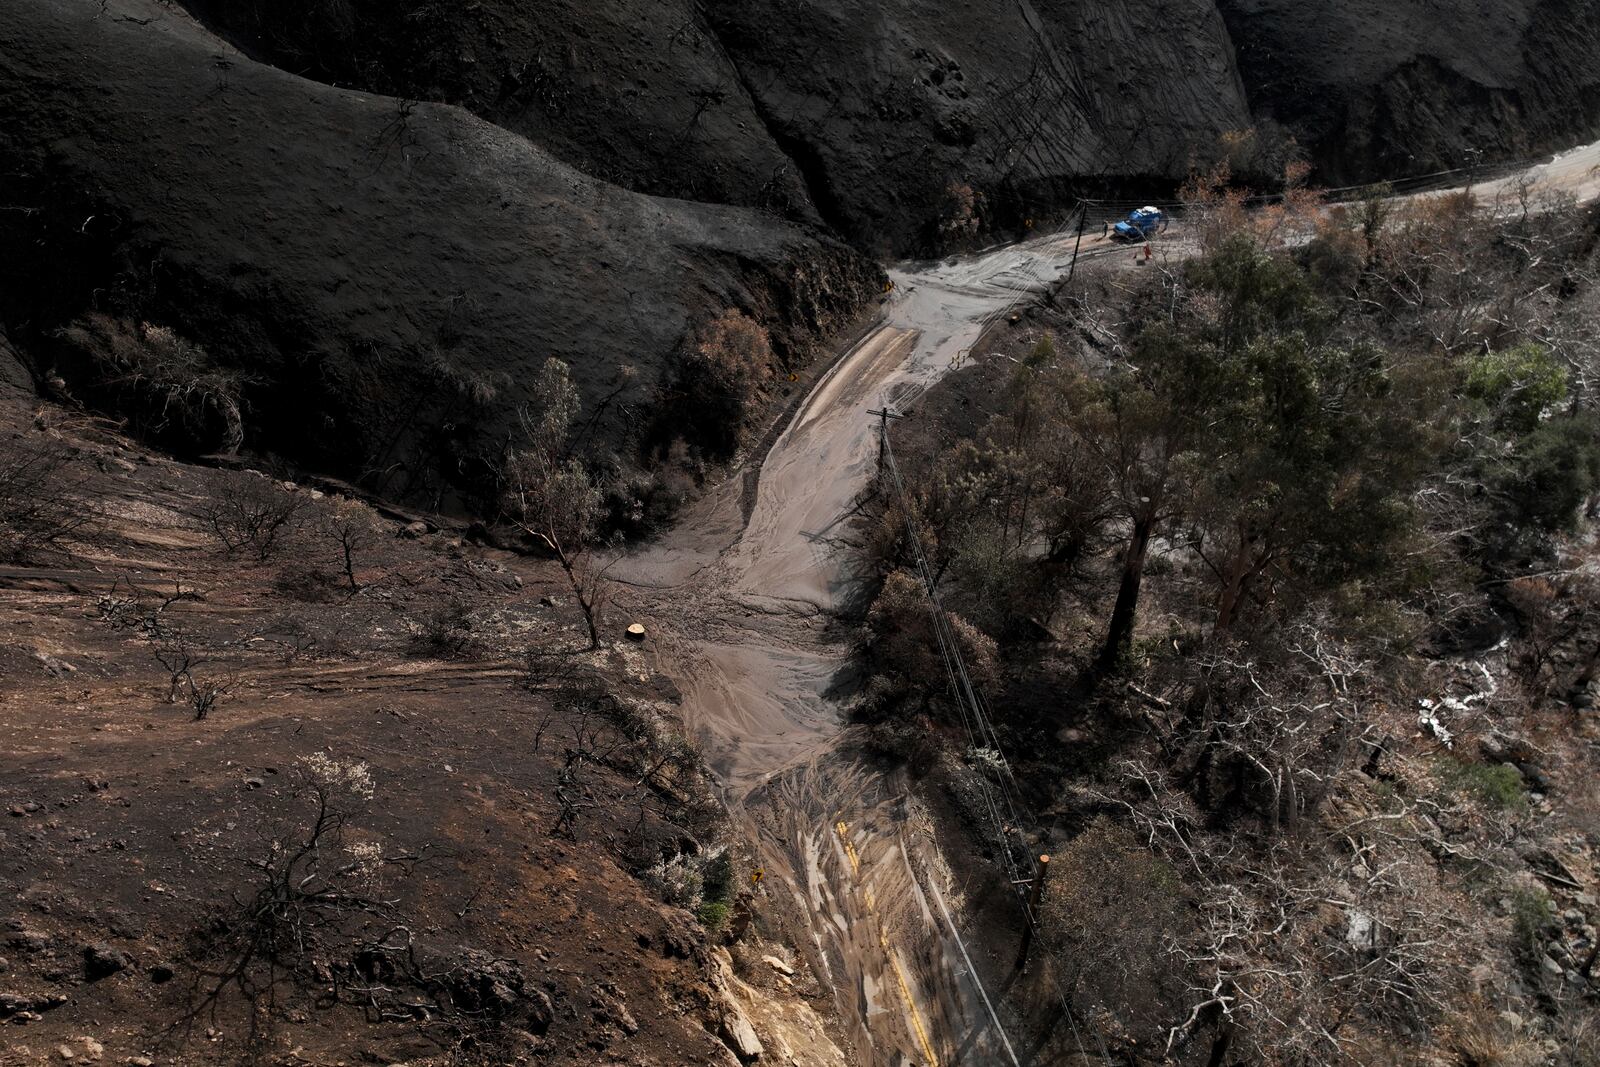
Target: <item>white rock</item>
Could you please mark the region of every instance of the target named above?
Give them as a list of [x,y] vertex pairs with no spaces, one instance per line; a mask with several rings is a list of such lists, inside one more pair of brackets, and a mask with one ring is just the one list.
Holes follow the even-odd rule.
[[743,1008],[730,996],[725,996],[722,1023],[722,1035],[727,1045],[742,1062],[747,1064],[759,1060],[765,1049],[756,1034],[753,1026]]

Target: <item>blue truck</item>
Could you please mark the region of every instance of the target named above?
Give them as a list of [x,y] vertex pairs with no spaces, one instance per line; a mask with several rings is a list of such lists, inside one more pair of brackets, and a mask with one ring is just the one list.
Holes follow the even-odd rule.
[[1110,236],[1114,239],[1132,242],[1147,240],[1166,227],[1166,216],[1159,208],[1152,206],[1145,206],[1132,211],[1125,220],[1117,222],[1111,229]]

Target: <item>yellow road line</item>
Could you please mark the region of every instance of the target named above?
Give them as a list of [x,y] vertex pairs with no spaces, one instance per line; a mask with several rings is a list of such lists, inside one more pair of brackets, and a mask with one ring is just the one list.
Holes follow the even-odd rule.
[[[896,953],[889,943],[884,924],[877,912],[874,890],[869,886],[865,886],[864,898],[870,915],[877,927],[879,943],[892,968],[913,1029],[925,1055],[929,1067],[938,1067],[939,1062],[901,966]],[[856,878],[860,880],[860,861],[853,844],[849,839],[847,823],[839,821],[835,828]]]

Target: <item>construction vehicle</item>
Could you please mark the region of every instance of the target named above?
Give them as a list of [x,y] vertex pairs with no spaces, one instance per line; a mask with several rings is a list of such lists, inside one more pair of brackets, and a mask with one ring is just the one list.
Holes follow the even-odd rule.
[[1125,220],[1117,222],[1110,230],[1109,235],[1112,239],[1130,242],[1147,240],[1166,227],[1167,217],[1159,208],[1152,206],[1145,206],[1132,211]]

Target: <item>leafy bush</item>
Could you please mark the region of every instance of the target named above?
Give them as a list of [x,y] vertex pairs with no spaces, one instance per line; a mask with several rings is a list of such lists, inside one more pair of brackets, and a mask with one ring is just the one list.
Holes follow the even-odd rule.
[[1547,420],[1522,439],[1514,453],[1511,472],[1501,487],[1510,505],[1513,523],[1552,532],[1570,530],[1584,501],[1600,488],[1600,418],[1586,412]]
[[1541,956],[1545,929],[1553,921],[1555,912],[1548,894],[1539,889],[1519,889],[1513,894],[1511,915],[1512,919],[1513,951],[1523,965],[1531,969],[1536,967]]
[[423,618],[420,630],[415,639],[415,647],[421,653],[449,659],[473,659],[480,653],[480,646],[470,608],[463,600],[453,599],[432,609]]
[[1505,765],[1488,765],[1449,759],[1443,765],[1443,777],[1447,787],[1478,802],[1502,811],[1519,810],[1527,805],[1521,774],[1513,767]]
[[1535,344],[1525,344],[1504,350],[1488,353],[1472,361],[1468,366],[1465,387],[1465,394],[1489,406],[1501,428],[1520,435],[1533,432],[1545,412],[1567,396],[1567,375],[1565,370],[1547,350]]
[[[921,583],[904,570],[892,571],[868,613],[868,628],[871,634],[869,656],[875,670],[899,683],[887,690],[910,699],[919,699],[924,708],[934,695],[947,689],[947,675],[938,651],[941,646]],[[998,683],[998,650],[995,642],[958,615],[947,612],[951,632],[966,663],[974,685],[983,690]]]
[[734,875],[732,859],[728,851],[724,850],[715,855],[706,865],[702,878],[702,896],[705,901],[726,903],[732,900]]
[[661,859],[643,872],[644,881],[667,903],[692,909],[703,926],[713,931],[719,930],[728,920],[735,895],[734,861],[724,846],[695,854],[680,853]]
[[1101,817],[1053,856],[1039,919],[1041,935],[1070,973],[1068,981],[1085,983],[1123,1022],[1159,1011],[1158,997],[1174,976],[1168,943],[1188,922],[1184,887],[1178,873],[1129,829]]

